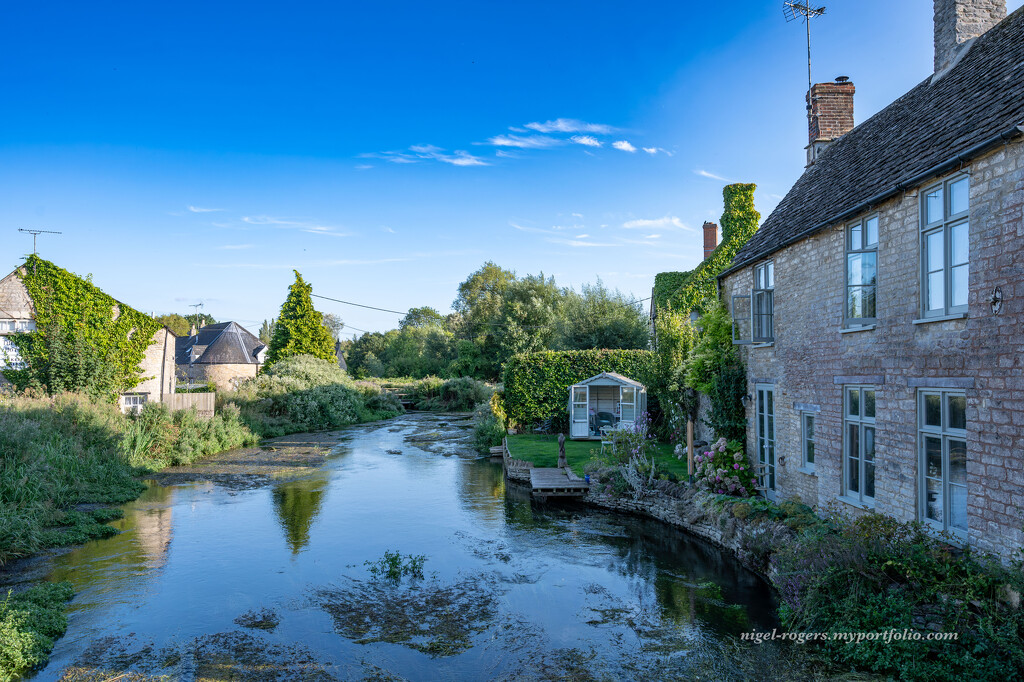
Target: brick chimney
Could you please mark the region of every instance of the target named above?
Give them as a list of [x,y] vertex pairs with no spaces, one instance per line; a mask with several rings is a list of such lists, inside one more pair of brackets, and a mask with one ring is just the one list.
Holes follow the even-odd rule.
[[960,47],[984,33],[1005,18],[1007,13],[1005,0],[934,0],[934,69],[937,74],[952,65],[963,52]]
[[710,256],[717,246],[718,242],[718,224],[711,222],[704,222],[703,226],[704,240],[704,258],[706,259]]
[[807,99],[810,108],[809,129],[809,143],[807,149],[807,166],[812,165],[824,149],[831,143],[852,130],[854,126],[854,101],[855,87],[848,77],[840,76],[832,83],[820,83],[813,85]]

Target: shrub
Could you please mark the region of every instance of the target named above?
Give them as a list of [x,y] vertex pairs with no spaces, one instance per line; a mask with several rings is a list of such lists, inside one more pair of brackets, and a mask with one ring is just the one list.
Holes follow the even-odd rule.
[[446,411],[453,412],[473,411],[478,405],[488,402],[494,390],[484,382],[468,377],[460,377],[445,382],[441,388],[441,403]]
[[571,385],[605,371],[619,373],[638,381],[647,386],[653,385],[656,379],[656,361],[652,352],[643,350],[592,350],[588,351],[548,351],[515,355],[504,366],[504,404],[510,426],[526,426],[551,418],[558,418],[563,424],[567,423],[568,390]]
[[64,612],[65,603],[73,597],[73,589],[69,582],[43,584],[15,595],[8,592],[0,602],[0,680],[12,680],[46,662],[54,641],[66,631],[67,621]]
[[473,436],[475,449],[482,454],[489,454],[489,448],[501,445],[506,435],[506,430],[502,421],[493,412],[490,404],[486,403],[479,406],[476,411]]
[[742,443],[735,441],[727,442],[723,437],[702,453],[694,456],[695,483],[700,487],[715,493],[744,497],[752,495],[754,491],[754,478],[744,455]]

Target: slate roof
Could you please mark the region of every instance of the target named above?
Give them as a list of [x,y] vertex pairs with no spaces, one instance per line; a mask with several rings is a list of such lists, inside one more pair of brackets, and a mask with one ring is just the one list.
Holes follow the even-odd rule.
[[[956,158],[1003,133],[1005,140],[1020,132],[1012,128],[1024,125],[1024,8],[1019,9],[974,41],[961,60],[937,78],[933,75],[825,149],[815,164],[808,168],[720,277],[809,235],[864,212],[892,196],[957,168],[967,158]],[[948,168],[936,167],[948,161]]]
[[266,347],[255,335],[234,322],[228,322],[204,326],[195,335],[178,337],[175,343],[175,363],[181,365],[190,365],[190,354],[194,347],[196,355],[195,364],[259,364],[258,353]]

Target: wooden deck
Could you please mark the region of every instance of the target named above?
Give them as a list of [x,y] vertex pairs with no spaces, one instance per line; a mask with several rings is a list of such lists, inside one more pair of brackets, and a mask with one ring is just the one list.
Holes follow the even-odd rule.
[[567,469],[553,468],[533,468],[529,470],[532,495],[536,498],[543,500],[549,497],[583,497],[589,489],[589,485]]

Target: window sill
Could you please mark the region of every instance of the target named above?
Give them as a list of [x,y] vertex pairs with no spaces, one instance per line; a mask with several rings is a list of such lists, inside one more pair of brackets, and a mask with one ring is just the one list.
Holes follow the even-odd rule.
[[774,341],[770,342],[763,342],[755,343],[751,344],[751,348],[769,348],[774,346]]
[[866,503],[856,499],[845,496],[838,496],[836,499],[846,504],[863,510],[872,511],[874,510],[874,505]]
[[870,324],[868,325],[851,326],[842,328],[839,331],[840,334],[844,334],[869,331],[876,329],[876,324]]
[[797,471],[810,476],[816,476],[816,472],[814,468],[811,468],[806,466],[802,466],[797,469]]
[[921,525],[925,533],[934,539],[956,547],[964,547],[967,543],[967,534],[953,531],[944,531],[936,525],[928,521],[923,521]]
[[957,313],[955,314],[925,318],[916,319],[912,321],[912,324],[917,325],[930,323],[964,319],[968,317],[967,313]]

